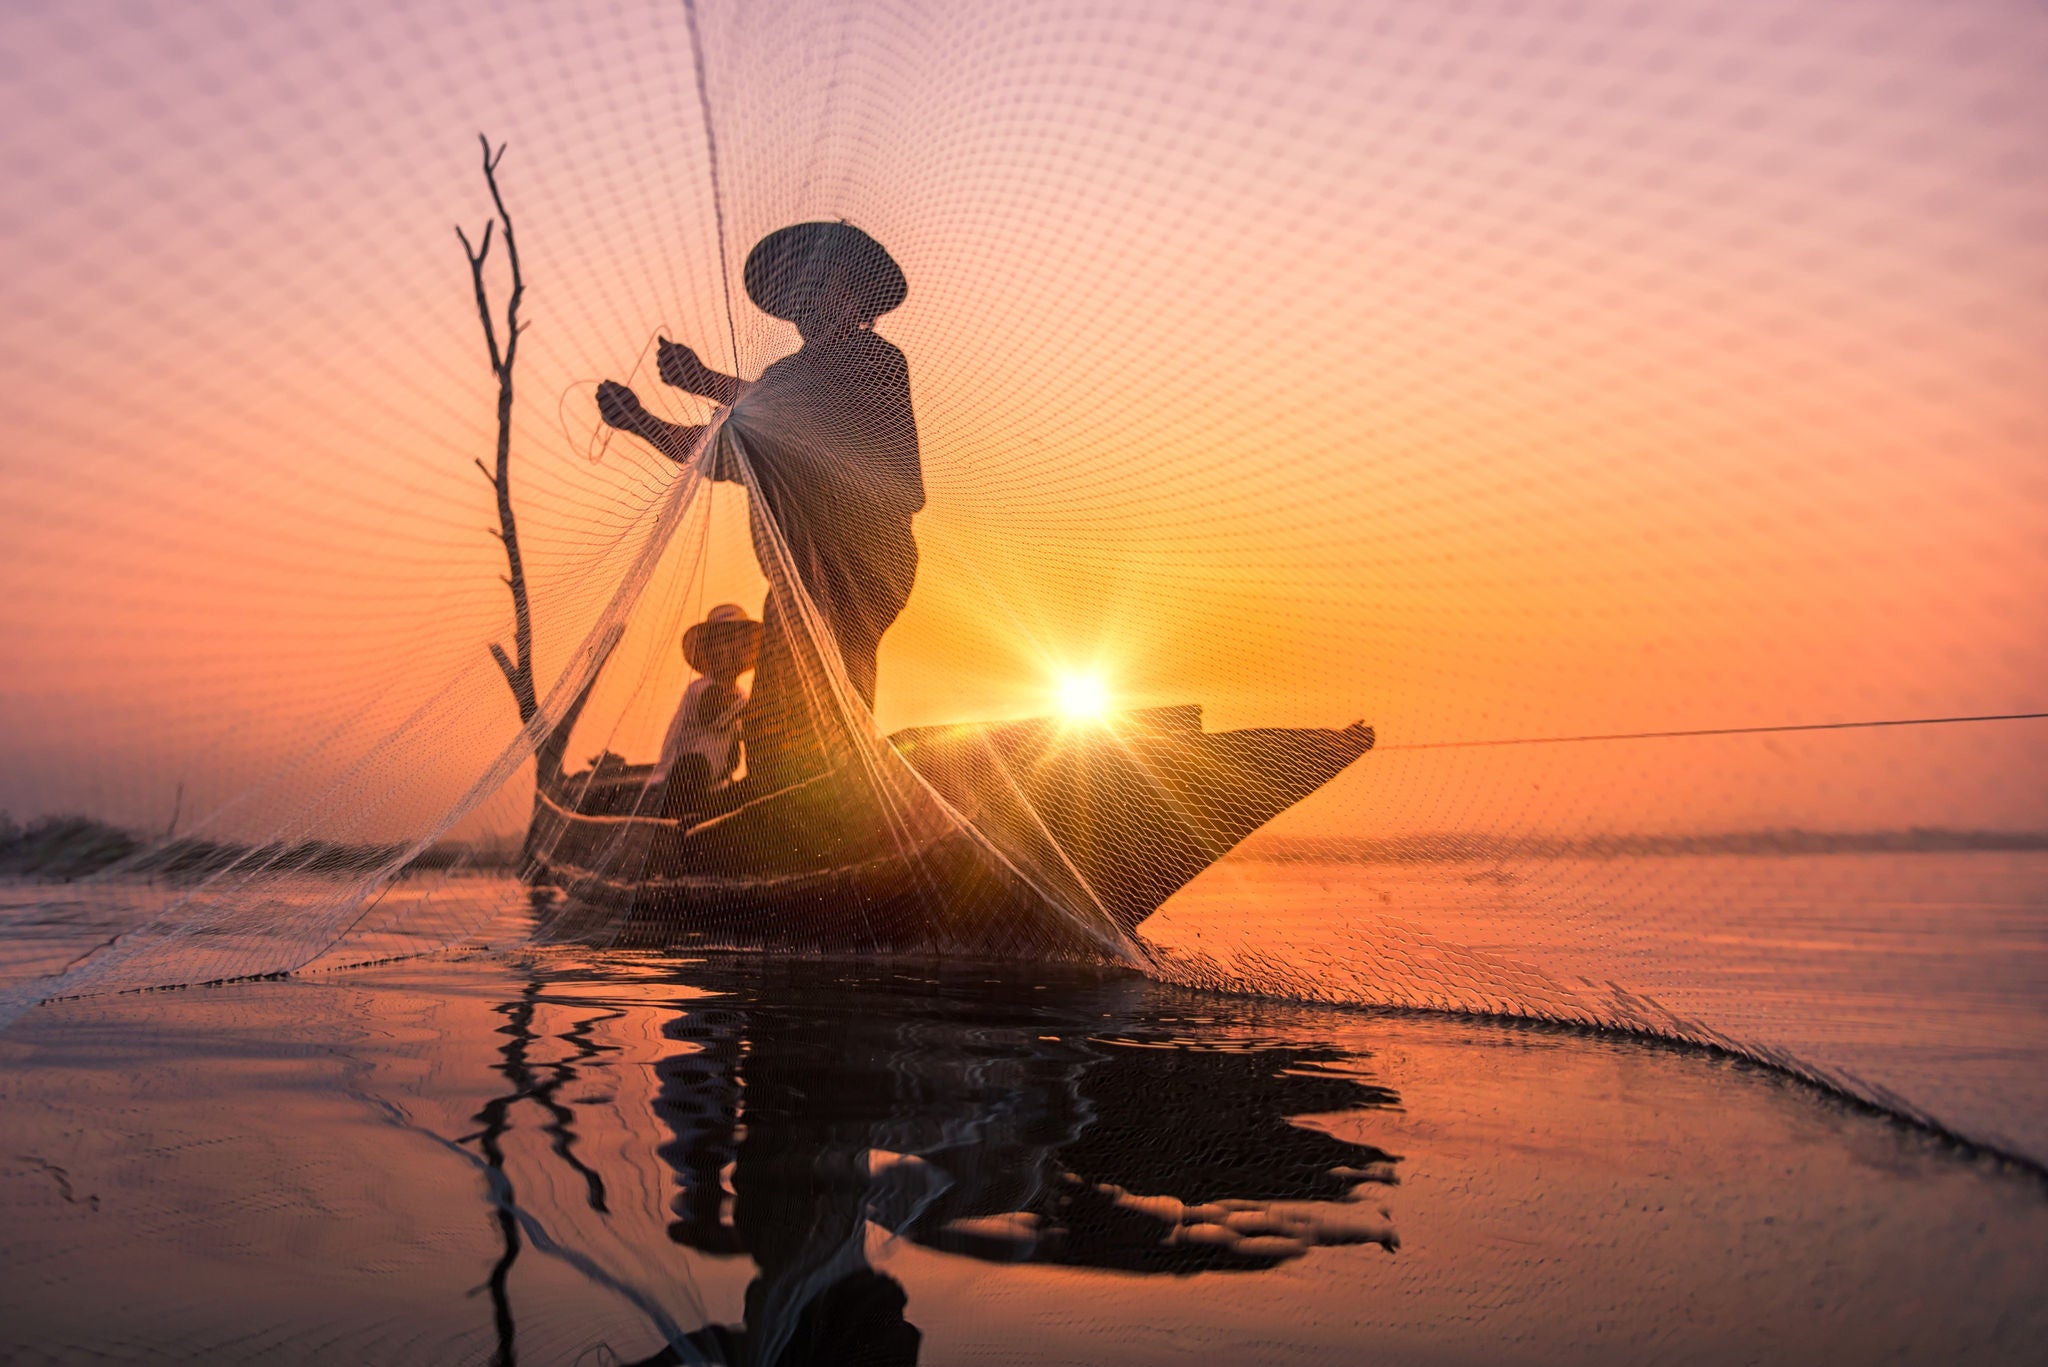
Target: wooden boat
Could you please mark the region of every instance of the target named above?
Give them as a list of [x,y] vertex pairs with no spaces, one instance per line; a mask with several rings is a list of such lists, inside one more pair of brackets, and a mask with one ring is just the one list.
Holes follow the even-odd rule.
[[628,945],[769,944],[826,948],[1099,951],[1113,947],[1176,890],[1277,814],[1327,783],[1374,744],[1370,727],[1204,732],[1198,705],[1131,712],[1087,728],[1048,719],[921,728],[898,732],[875,751],[792,787],[753,796],[738,784],[718,811],[669,816],[649,812],[646,768],[586,771],[540,793],[529,843],[534,880],[566,890],[573,908],[556,933]]

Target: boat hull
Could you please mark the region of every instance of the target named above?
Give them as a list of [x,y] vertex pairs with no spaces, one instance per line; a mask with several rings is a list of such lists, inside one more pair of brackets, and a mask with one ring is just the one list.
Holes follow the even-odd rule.
[[1198,707],[1179,707],[1128,715],[1084,730],[1047,720],[925,728],[895,734],[879,756],[700,819],[637,814],[631,801],[585,788],[540,794],[532,833],[533,877],[569,893],[556,933],[624,945],[760,944],[823,949],[1110,953],[1169,896],[1275,815],[1317,790],[1373,746],[1370,727],[1202,732]]

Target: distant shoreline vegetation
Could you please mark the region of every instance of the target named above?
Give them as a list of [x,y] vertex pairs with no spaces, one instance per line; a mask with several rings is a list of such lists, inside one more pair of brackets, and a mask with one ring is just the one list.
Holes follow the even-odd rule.
[[1414,863],[1492,861],[1556,857],[1598,858],[1723,855],[1741,856],[1903,853],[2016,852],[2048,850],[2048,831],[2012,831],[1916,827],[1859,831],[1820,831],[1797,828],[1772,828],[1691,834],[1623,834],[1502,836],[1487,834],[1438,834],[1380,838],[1254,835],[1239,848],[1241,854],[1272,862]]
[[[178,881],[195,880],[230,868],[332,875],[362,874],[383,867],[403,853],[404,845],[348,844],[317,840],[254,844],[189,837],[151,838],[81,814],[43,816],[20,825],[8,814],[0,812],[0,877],[66,881],[108,873]],[[478,843],[448,842],[434,845],[408,862],[404,870],[512,872],[520,865],[520,843],[515,839]]]
[[[1486,862],[1543,858],[1600,858],[1721,855],[1734,856],[2048,851],[2048,831],[2011,831],[1916,827],[1902,830],[1828,831],[1782,828],[1681,835],[1498,836],[1473,832],[1381,838],[1255,835],[1239,846],[1238,855],[1268,862],[1394,864]],[[70,814],[38,817],[23,825],[0,812],[0,877],[66,881],[108,873],[178,881],[198,879],[230,868],[331,875],[363,874],[384,866],[403,852],[403,845],[347,844],[316,840],[262,845],[188,837],[153,839],[91,817]],[[490,841],[438,843],[407,863],[404,871],[511,873],[519,869],[523,853],[516,837]]]

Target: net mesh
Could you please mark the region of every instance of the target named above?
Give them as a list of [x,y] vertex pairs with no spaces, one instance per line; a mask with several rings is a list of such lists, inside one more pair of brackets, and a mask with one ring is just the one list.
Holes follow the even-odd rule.
[[[1939,1045],[2048,1037],[2039,966],[2015,961],[1993,1005],[1931,947],[1846,969],[1824,946],[1831,908],[1939,902],[1943,888],[1798,861],[1807,852],[2001,844],[2048,824],[2043,724],[1448,750],[1430,743],[2038,710],[2048,651],[2035,605],[2048,581],[2036,360],[2048,338],[2048,172],[2039,136],[2048,26],[2036,4],[1481,4],[937,6],[885,3],[626,5],[607,18],[500,2],[413,9],[10,10],[7,164],[9,446],[0,622],[9,639],[4,802],[16,812],[87,810],[148,836],[100,879],[156,879],[138,921],[79,958],[23,962],[0,1016],[58,997],[302,971],[488,941],[984,952],[1106,958],[1189,985],[1595,1023],[1728,1047],[2038,1161],[2023,1109],[1989,1079],[1903,1049],[1884,1021],[1905,995],[1956,1001]],[[500,487],[514,509],[529,649],[509,599]],[[2011,907],[1954,932],[1981,949],[2024,919]],[[1768,878],[1716,855],[1781,853]]]

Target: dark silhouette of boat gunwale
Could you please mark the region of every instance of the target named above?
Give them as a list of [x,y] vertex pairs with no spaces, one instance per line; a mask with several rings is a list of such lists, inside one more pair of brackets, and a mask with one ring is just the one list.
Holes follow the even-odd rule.
[[[582,810],[582,803],[648,802],[643,768],[605,776],[587,770],[537,794],[529,879],[618,914],[610,925],[619,942],[650,946],[715,939],[873,948],[1065,947],[1098,953],[1119,941],[1171,894],[1265,822],[1318,789],[1373,746],[1370,726],[1202,731],[1199,706],[1129,712],[1098,726],[1078,728],[1047,718],[915,728],[888,737],[886,754],[924,810],[906,817],[873,800],[871,776],[837,769],[707,814]],[[1091,906],[1088,927],[1057,907]],[[1056,887],[1034,881],[1049,868]]]

